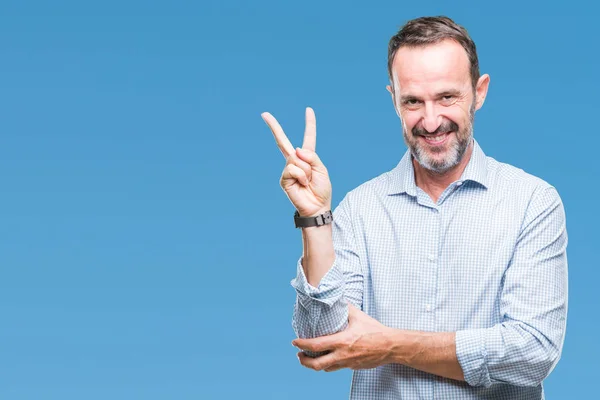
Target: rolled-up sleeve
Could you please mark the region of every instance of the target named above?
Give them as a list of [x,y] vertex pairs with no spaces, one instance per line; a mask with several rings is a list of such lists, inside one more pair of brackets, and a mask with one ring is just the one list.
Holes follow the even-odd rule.
[[467,383],[473,386],[490,386],[495,383],[506,383],[519,386],[538,386],[551,372],[560,358],[565,335],[567,312],[567,235],[564,209],[560,198],[554,187],[546,187],[535,192],[529,205],[512,259],[505,273],[500,304],[502,322],[489,328],[471,329],[456,332],[456,353]]
[[305,276],[302,265],[302,257],[297,264],[297,275],[291,282],[297,293],[292,325],[297,336],[301,338],[311,338],[335,333],[341,331],[347,326],[348,314],[348,301],[360,309],[362,305],[363,277],[359,258],[355,250],[354,235],[347,196],[334,211],[332,231],[335,254],[335,260],[331,268],[321,280],[317,288],[310,285]]

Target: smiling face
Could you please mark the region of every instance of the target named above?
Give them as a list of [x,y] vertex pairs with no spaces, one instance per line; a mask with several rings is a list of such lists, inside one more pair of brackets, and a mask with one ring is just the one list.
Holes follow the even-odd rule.
[[485,98],[490,76],[484,75],[480,77],[475,89],[472,84],[468,57],[461,45],[452,40],[445,40],[438,43],[419,47],[401,47],[396,53],[392,67],[393,77],[393,88],[388,87],[394,101],[394,105],[401,119],[404,139],[413,156],[420,166],[435,173],[443,174],[459,164],[463,158],[473,136],[473,124],[475,111],[481,107]]

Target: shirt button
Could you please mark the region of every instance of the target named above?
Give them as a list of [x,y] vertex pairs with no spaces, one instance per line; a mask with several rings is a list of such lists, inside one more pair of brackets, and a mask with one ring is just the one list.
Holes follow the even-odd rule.
[[431,304],[426,304],[425,307],[427,312],[431,312],[432,308]]
[[427,257],[429,261],[433,261],[432,262],[436,260],[436,258],[434,254],[429,254]]

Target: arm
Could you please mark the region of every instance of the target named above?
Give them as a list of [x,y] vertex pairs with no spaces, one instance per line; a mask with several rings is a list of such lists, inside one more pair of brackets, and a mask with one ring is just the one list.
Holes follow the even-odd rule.
[[[362,304],[362,278],[357,257],[353,250],[352,225],[341,204],[334,214],[333,227],[329,225],[317,228],[305,228],[303,232],[304,253],[298,265],[297,278],[291,281],[298,294],[294,312],[293,326],[299,337],[314,337],[343,330],[347,323],[348,308],[344,299],[350,299],[357,304]],[[295,149],[274,117],[268,113],[263,113],[262,117],[270,128],[280,150],[286,159],[286,164],[280,182],[282,188],[301,216],[317,215],[331,208],[331,184],[327,170],[316,153],[316,119],[312,108],[306,108],[306,126],[303,147]],[[336,249],[334,253],[334,242]]]
[[362,306],[362,291],[363,277],[358,256],[355,252],[354,238],[351,220],[348,214],[348,200],[346,196],[334,212],[333,223],[322,227],[308,228],[303,228],[304,254],[297,266],[297,277],[291,282],[297,293],[297,298],[294,310],[293,326],[298,338],[313,338],[338,332],[346,328],[348,319],[348,309],[347,302],[350,301],[358,307]]
[[316,358],[308,357],[299,352],[298,356],[302,365],[316,370],[335,371],[343,368],[360,369],[368,369],[391,363],[400,363],[430,373],[458,380],[464,380],[461,367],[456,357],[454,336],[454,332],[425,332],[402,330],[390,328],[383,325],[378,321],[349,304],[349,320],[347,329],[337,334],[313,339],[296,339],[292,343],[301,349],[313,352],[324,354]]
[[565,334],[567,311],[567,260],[566,256],[567,236],[564,209],[559,196],[554,188],[548,187],[534,194],[528,209],[512,259],[505,274],[500,309],[503,316],[503,322],[489,328],[466,330],[456,332],[456,352],[467,382],[474,386],[489,386],[494,383],[507,383],[520,386],[537,386],[548,376],[560,358]]
[[464,330],[457,332],[423,332],[392,329],[384,326],[367,315],[351,307],[349,326],[345,331],[331,336],[308,340],[296,340],[292,343],[303,349],[313,351],[332,351],[322,357],[311,359],[299,355],[302,364],[313,369],[331,371],[343,368],[364,369],[390,363],[400,363],[423,371],[457,380],[464,380],[472,386],[489,386],[494,383],[505,383],[522,386],[537,386],[551,371],[558,361],[562,347],[566,322],[567,294],[566,232],[564,211],[559,196],[553,188],[547,188],[532,199],[513,257],[505,275],[501,304],[504,321],[489,328]]
[[454,332],[425,332],[401,330],[393,330],[391,337],[392,344],[389,357],[389,363],[400,363],[422,371],[452,379],[464,381],[463,371],[457,359]]

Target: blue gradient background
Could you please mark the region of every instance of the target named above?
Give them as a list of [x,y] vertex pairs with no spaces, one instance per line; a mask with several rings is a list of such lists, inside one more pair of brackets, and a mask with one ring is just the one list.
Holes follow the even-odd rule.
[[566,206],[569,236],[570,295],[568,329],[562,359],[545,384],[548,399],[590,398],[595,395],[598,349],[598,215],[594,202],[599,197],[598,60],[597,5],[584,1],[554,2],[379,2],[372,4],[342,2],[218,1],[96,1],[2,1],[0,14],[0,399],[347,399],[350,371],[327,374],[303,369],[296,361],[291,320],[294,292],[289,285],[301,247],[300,233],[292,227],[293,208],[278,185],[284,161],[259,113],[269,111],[278,118],[294,144],[302,144],[304,106],[314,106],[318,122],[318,152],[330,170],[336,205],[351,188],[394,167],[405,151],[399,123],[385,89],[387,41],[406,20],[419,16],[446,14],[467,27],[478,47],[482,72],[491,74],[490,91],[484,108],[476,114],[475,135],[487,154],[541,177],[556,186]]

